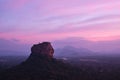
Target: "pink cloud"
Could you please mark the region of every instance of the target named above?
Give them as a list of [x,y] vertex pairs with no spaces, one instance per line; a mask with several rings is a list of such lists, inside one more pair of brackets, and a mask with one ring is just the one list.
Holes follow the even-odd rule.
[[[103,37],[106,37],[120,35],[120,15],[119,11],[120,5],[120,1],[118,0],[101,0],[99,4],[99,2],[92,2],[89,4],[88,5],[89,2],[78,0],[59,0],[61,1],[53,0],[42,0],[44,1],[38,0],[39,1],[35,0],[36,1],[30,0],[11,0],[6,4],[6,8],[15,10],[15,11],[21,9],[22,12],[19,14],[13,13],[13,16],[10,15],[10,19],[6,18],[6,14],[5,16],[6,20],[5,24],[7,21],[11,21],[12,23],[8,24],[8,27],[3,27],[6,31],[8,28],[13,29],[9,32],[0,33],[0,37],[7,38],[17,38],[24,42],[28,42],[44,40],[51,40],[69,37],[74,37],[72,36],[79,37],[84,37],[90,39],[97,39],[95,40],[106,39]],[[21,13],[25,11],[24,10],[23,8],[31,8],[31,5],[33,9],[30,9],[31,11],[28,9],[25,10],[29,10],[26,12],[31,12],[31,13]],[[18,16],[20,15],[24,15],[21,17],[21,16],[17,18],[14,15],[14,14]],[[18,25],[14,27],[9,25],[11,25],[12,24],[12,25],[16,24]],[[35,14],[32,13],[35,9]],[[32,5],[32,1],[34,2]],[[29,2],[29,6],[27,5]],[[70,4],[68,3],[69,1],[70,3]]]
[[1,33],[0,36],[2,38],[10,39],[13,38],[11,39],[16,38],[18,39],[22,42],[27,43],[31,43],[44,41],[49,40],[47,41],[52,41],[57,39],[57,40],[69,37],[81,37],[91,40],[109,40],[120,39],[119,28],[118,30],[114,29],[116,30],[112,30],[115,28],[111,28],[111,30],[107,30],[108,26],[106,29],[104,27],[102,27],[98,26],[100,27],[96,27],[86,28],[88,27],[84,28],[80,28],[76,31],[72,30],[72,29],[68,31],[60,32],[56,32],[50,33],[52,32],[37,34],[39,33],[33,33],[35,34],[30,33],[22,34],[17,32],[15,33]]
[[60,7],[54,8],[49,10],[48,8],[47,13],[44,14],[46,15],[51,15],[58,16],[73,15],[80,14],[78,15],[85,14],[89,14],[87,13],[92,14],[98,12],[104,12],[105,13],[109,11],[113,11],[117,10],[118,11],[120,7],[120,1],[111,1],[107,2],[109,1],[104,1],[104,3],[98,3],[90,4],[86,5],[88,6],[84,5],[79,6],[81,5],[74,6],[70,6],[68,7],[64,6],[66,7]]

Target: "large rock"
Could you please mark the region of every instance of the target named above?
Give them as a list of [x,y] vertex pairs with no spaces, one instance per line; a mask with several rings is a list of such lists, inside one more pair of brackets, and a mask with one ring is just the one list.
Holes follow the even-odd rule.
[[[75,71],[72,66],[71,66],[53,58],[54,49],[53,48],[49,42],[44,42],[42,43],[41,43],[33,45],[31,49],[31,53],[27,60],[22,63],[21,64],[16,66],[9,69],[4,72],[0,73],[0,80],[78,80],[77,76],[75,76],[72,74],[79,75],[73,72],[75,72]],[[78,73],[78,70],[77,71]]]
[[39,57],[42,56],[43,58],[43,56],[47,58],[53,58],[54,49],[53,48],[50,42],[42,42],[44,43],[34,44],[31,49],[31,53],[30,57],[39,56]]

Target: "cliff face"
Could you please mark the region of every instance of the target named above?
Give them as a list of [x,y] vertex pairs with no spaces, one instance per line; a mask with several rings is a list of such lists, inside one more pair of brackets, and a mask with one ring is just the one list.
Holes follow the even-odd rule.
[[37,44],[36,44],[32,46],[31,51],[32,53],[30,54],[41,56],[45,56],[51,58],[53,58],[54,49],[53,48],[50,43],[51,42],[45,42]]
[[34,44],[31,48],[31,53],[27,60],[25,61],[31,61],[29,62],[38,61],[36,62],[41,61],[41,59],[52,60],[53,58],[54,50],[50,42],[42,42],[44,43]]

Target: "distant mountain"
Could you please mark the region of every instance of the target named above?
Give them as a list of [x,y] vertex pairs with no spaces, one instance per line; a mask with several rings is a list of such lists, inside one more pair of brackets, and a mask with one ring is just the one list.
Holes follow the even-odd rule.
[[66,46],[71,46],[79,48],[82,47],[80,48],[85,48],[95,52],[104,53],[112,53],[110,52],[115,53],[119,53],[120,55],[120,40],[119,39],[117,40],[113,40],[99,41],[91,41],[83,38],[75,37],[70,37],[72,38],[68,38],[59,40],[55,40],[53,43],[54,47],[57,48],[62,48]]
[[74,57],[75,59],[75,57],[88,56],[96,55],[95,52],[92,51],[88,49],[84,48],[76,48],[72,46],[66,46],[62,48],[60,48],[55,50],[55,57],[64,58],[68,58],[66,57],[73,58]]

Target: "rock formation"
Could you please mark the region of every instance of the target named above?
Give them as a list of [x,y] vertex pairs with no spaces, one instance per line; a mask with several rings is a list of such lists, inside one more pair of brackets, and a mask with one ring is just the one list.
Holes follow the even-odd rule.
[[39,55],[44,55],[48,57],[52,57],[51,58],[53,57],[54,50],[50,43],[51,42],[45,42],[37,44],[36,44],[32,46],[31,50],[32,54]]
[[31,62],[31,58],[33,60],[37,60],[45,58],[46,59],[52,59],[53,57],[54,50],[50,42],[41,42],[43,43],[35,44],[31,47],[31,54],[27,60],[30,60]]
[[76,69],[74,71],[73,67],[68,64],[63,63],[63,62],[58,60],[54,58],[53,57],[54,50],[51,44],[49,43],[51,42],[45,42],[37,44],[36,44],[31,47],[31,53],[27,60],[18,65],[7,70],[1,73],[0,74],[0,80],[78,80],[77,76],[72,75],[77,73],[74,73],[74,72]]

